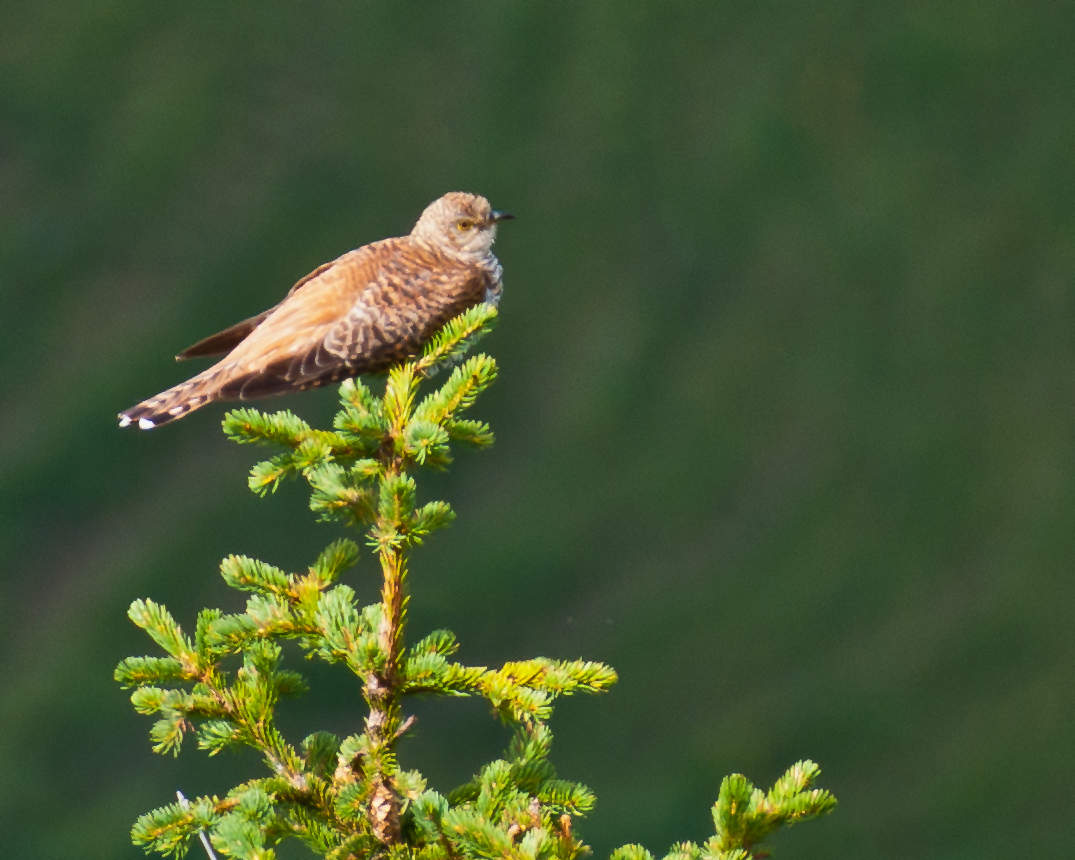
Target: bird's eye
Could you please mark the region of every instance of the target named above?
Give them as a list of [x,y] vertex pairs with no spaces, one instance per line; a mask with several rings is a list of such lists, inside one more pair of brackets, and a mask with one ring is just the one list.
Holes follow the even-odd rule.
[[467,231],[473,228],[474,222],[468,219],[464,219],[457,222],[457,228],[461,231]]

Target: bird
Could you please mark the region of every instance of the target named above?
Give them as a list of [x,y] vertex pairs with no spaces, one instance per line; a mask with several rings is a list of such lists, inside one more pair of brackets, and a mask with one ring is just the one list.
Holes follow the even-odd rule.
[[194,344],[177,355],[176,361],[225,354],[218,363],[187,380],[118,414],[121,428],[133,424],[146,431],[185,416],[212,401],[252,399],[313,388],[365,373],[376,373],[418,353],[424,343],[451,319],[482,302],[497,305],[503,290],[502,267],[492,250],[498,224],[515,216],[492,209],[486,197],[463,192],[449,192],[427,206],[408,235],[372,242],[322,265],[296,283],[278,305]]

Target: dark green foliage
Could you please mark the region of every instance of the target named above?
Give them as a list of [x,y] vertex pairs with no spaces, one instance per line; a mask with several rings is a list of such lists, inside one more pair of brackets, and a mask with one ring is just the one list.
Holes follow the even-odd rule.
[[[249,487],[260,495],[275,489],[286,476],[303,476],[312,487],[311,507],[321,518],[363,528],[383,570],[382,601],[359,607],[354,590],[336,579],[360,557],[357,544],[341,539],[326,548],[305,573],[289,573],[244,555],[225,558],[220,571],[228,586],[249,593],[244,613],[201,612],[192,642],[164,607],[146,599],[133,602],[129,615],[169,656],[127,658],[115,669],[117,682],[135,688],[131,700],[138,712],[160,715],[151,732],[155,751],[177,753],[187,732],[195,731],[198,746],[212,755],[230,746],[251,746],[262,754],[270,775],[243,783],[223,798],[203,797],[162,807],[140,818],[133,829],[134,843],[166,855],[182,855],[199,832],[207,832],[215,850],[226,857],[272,859],[271,845],[291,835],[326,858],[383,856],[444,860],[467,858],[572,859],[590,852],[573,831],[573,819],[592,809],[595,798],[585,786],[558,778],[549,758],[553,738],[548,723],[559,695],[606,692],[616,680],[616,672],[600,663],[534,658],[493,669],[454,662],[458,644],[451,632],[438,629],[406,648],[407,553],[455,517],[445,501],[420,502],[413,473],[422,466],[442,468],[451,462],[452,442],[486,446],[494,440],[486,424],[458,417],[496,377],[496,363],[483,354],[459,363],[468,345],[492,325],[496,311],[482,304],[452,321],[415,360],[391,369],[379,400],[357,379],[344,383],[333,431],[315,430],[288,411],[269,416],[247,408],[228,413],[223,429],[236,442],[272,445],[285,451],[253,467]],[[404,716],[405,697],[419,693],[447,696],[482,696],[514,734],[505,758],[484,765],[471,781],[444,795],[429,788],[420,772],[400,769],[395,746],[413,722]],[[809,789],[819,769],[810,762],[799,762],[765,795],[739,775],[724,779],[713,815],[717,833],[702,847],[683,842],[667,856],[687,860],[751,857],[755,845],[782,825],[827,812],[836,803],[827,792]],[[320,731],[293,747],[275,727],[275,707],[280,698],[305,692],[303,676],[282,667],[281,641],[293,639],[308,655],[348,667],[362,687],[370,712],[345,739]],[[418,386],[442,365],[456,365],[439,389],[417,401]],[[644,849],[625,845],[614,860],[653,860]]]

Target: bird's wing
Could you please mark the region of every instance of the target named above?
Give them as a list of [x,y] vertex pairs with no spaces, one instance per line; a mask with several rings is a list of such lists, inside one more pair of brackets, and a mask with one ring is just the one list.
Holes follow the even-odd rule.
[[280,306],[278,305],[269,310],[236,324],[220,332],[205,338],[180,352],[175,357],[177,361],[187,360],[192,358],[213,356],[225,354],[231,351],[273,312]]
[[[225,354],[232,351],[237,346],[270,315],[280,308],[281,303],[255,316],[231,326],[224,330],[201,340],[176,355],[177,362],[197,357],[206,357]],[[287,294],[284,301],[306,284],[316,278],[339,261],[333,261],[322,265],[296,283]]]
[[218,396],[227,399],[246,399],[322,385],[350,376],[384,369],[394,362],[417,353],[424,341],[454,316],[481,301],[490,278],[484,270],[414,246],[406,237],[373,243],[343,257],[288,298],[245,339],[225,361]]

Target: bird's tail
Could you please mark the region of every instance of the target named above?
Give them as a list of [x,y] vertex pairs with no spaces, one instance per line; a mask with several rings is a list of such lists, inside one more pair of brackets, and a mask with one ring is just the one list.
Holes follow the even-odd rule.
[[126,427],[136,422],[140,429],[149,430],[182,417],[217,398],[219,389],[213,367],[181,384],[175,386],[119,414],[120,427]]

